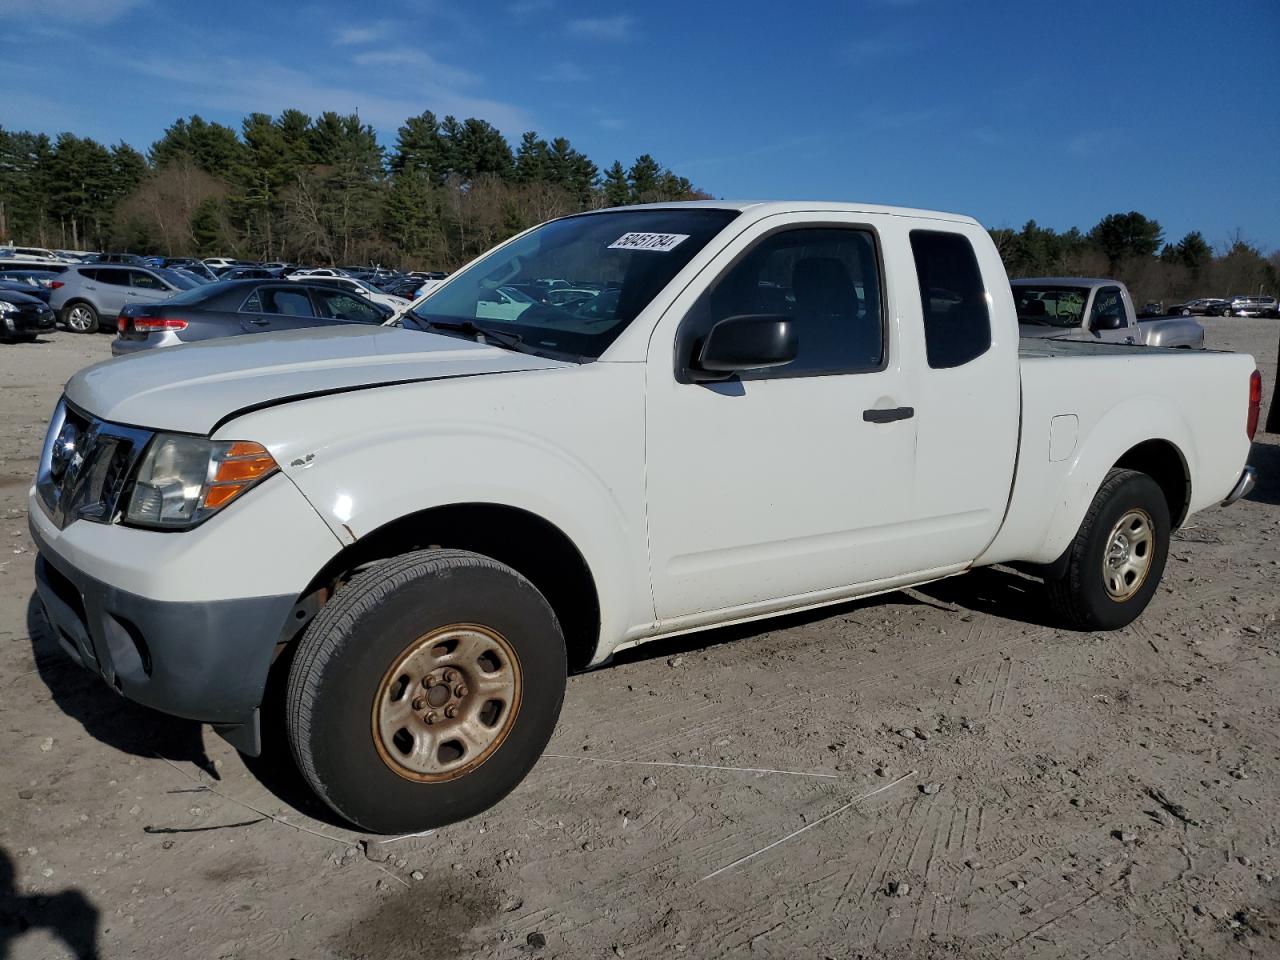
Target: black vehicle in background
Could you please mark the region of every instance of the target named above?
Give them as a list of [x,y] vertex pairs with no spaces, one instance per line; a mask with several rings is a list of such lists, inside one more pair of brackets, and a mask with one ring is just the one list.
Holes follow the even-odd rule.
[[41,333],[51,332],[55,329],[56,317],[52,309],[39,298],[15,290],[0,290],[0,337],[7,341],[34,342]]
[[0,276],[0,298],[7,292],[19,293],[35,298],[48,305],[53,291],[48,286],[38,283],[32,283],[22,280],[5,279]]
[[275,279],[281,276],[280,271],[263,267],[243,266],[241,267],[232,267],[221,274],[217,279],[226,281],[233,280],[262,279]]

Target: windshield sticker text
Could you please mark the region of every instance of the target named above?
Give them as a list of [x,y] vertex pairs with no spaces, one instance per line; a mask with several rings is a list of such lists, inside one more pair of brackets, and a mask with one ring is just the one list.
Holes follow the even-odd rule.
[[689,235],[665,233],[628,232],[609,245],[608,249],[623,249],[662,252],[668,252],[687,239]]

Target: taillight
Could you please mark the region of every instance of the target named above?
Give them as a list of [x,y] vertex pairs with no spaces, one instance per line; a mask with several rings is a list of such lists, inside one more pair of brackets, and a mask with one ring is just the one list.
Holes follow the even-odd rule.
[[134,331],[148,333],[169,330],[185,330],[188,326],[187,321],[181,319],[139,316],[131,319]]
[[117,317],[117,332],[121,335],[125,334],[128,330],[128,317],[122,313]]
[[51,289],[55,290],[60,288],[66,284],[62,281],[52,280],[47,282],[47,286]]
[[1259,371],[1255,370],[1252,374],[1250,379],[1249,402],[1246,429],[1248,437],[1252,442],[1256,433],[1259,419],[1262,396],[1262,379]]

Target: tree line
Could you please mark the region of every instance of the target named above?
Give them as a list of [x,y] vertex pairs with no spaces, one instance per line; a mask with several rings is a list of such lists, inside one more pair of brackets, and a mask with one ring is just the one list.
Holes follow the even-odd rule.
[[438,118],[429,111],[406,120],[389,150],[356,114],[323,113],[315,118],[295,109],[274,117],[257,112],[244,118],[239,131],[196,115],[175,121],[144,155],[123,142],[111,147],[66,132],[57,137],[0,128],[0,241],[64,249],[91,249],[337,264],[386,263],[409,267],[452,269],[515,232],[552,217],[603,206],[709,197],[646,153],[625,168],[619,160],[603,171],[564,137],[546,139],[527,131],[514,149],[500,131],[483,119]]
[[[389,149],[356,114],[285,112],[276,117],[256,112],[244,118],[239,130],[195,116],[176,120],[145,154],[122,142],[110,147],[70,133],[48,135],[0,129],[0,241],[66,249],[92,249],[334,264],[381,263],[414,268],[453,269],[514,232],[555,216],[606,206],[710,197],[645,153],[627,167],[617,160],[603,171],[565,138],[525,133],[514,148],[494,125],[476,118],[438,117],[429,111],[406,120]],[[1060,233],[1029,220],[1020,230],[997,228],[990,231],[1011,276],[1093,275],[1118,277],[1128,284],[1138,302],[1277,290],[1280,254],[1269,257],[1237,235],[1215,250],[1198,230],[1168,243],[1159,222],[1135,211],[1108,215],[1087,232],[1074,228]]]
[[1019,232],[1008,228],[991,229],[991,234],[1011,277],[1060,276],[1090,276],[1118,278],[1126,283],[1140,308],[1148,300],[1169,304],[1194,297],[1239,294],[1276,293],[1280,274],[1280,252],[1268,257],[1236,233],[1216,252],[1200,231],[1191,231],[1175,242],[1167,242],[1159,222],[1135,211],[1106,215],[1087,233],[1075,228],[1060,233],[1029,220]]

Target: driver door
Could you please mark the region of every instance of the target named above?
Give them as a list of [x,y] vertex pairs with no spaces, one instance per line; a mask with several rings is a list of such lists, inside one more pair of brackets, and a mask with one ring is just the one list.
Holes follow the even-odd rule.
[[1089,317],[1089,328],[1096,338],[1106,342],[1127,343],[1134,343],[1134,330],[1128,324],[1128,313],[1121,288],[1113,286],[1099,288],[1095,294]]
[[[673,303],[651,340],[647,365],[647,497],[655,610],[659,621],[724,620],[728,609],[754,613],[796,604],[796,598],[831,599],[853,586],[917,570],[920,551],[912,548],[911,507],[914,482],[916,430],[913,372],[903,364],[892,299],[883,288],[879,234],[852,215],[833,214],[821,228],[784,216],[758,224],[733,243],[709,269],[720,272],[707,288],[695,283]],[[719,382],[692,382],[680,372],[710,325],[730,315],[786,316],[798,333],[799,353],[788,366],[740,374]]]

